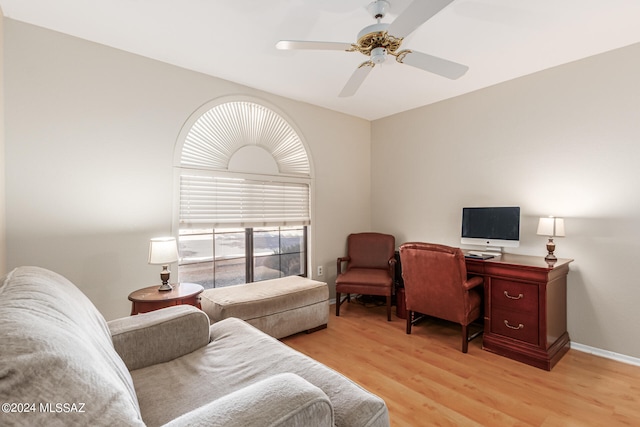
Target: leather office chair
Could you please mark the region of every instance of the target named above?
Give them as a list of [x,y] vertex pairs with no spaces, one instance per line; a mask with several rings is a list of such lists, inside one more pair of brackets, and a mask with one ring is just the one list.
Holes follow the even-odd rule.
[[[393,292],[395,260],[395,238],[391,235],[379,233],[368,232],[351,234],[347,238],[347,256],[337,258],[336,299],[336,316],[340,316],[340,306],[345,301],[341,299],[341,293],[347,293],[346,299],[350,301],[350,293],[366,295],[386,296],[387,318],[391,321],[391,299]],[[342,272],[342,262],[346,262],[346,271]]]
[[405,289],[407,318],[406,333],[410,334],[412,325],[417,319],[413,319],[415,312],[462,324],[462,353],[468,353],[468,342],[480,334],[482,330],[470,337],[468,325],[478,318],[481,313],[483,277],[477,276],[468,279],[464,255],[460,249],[442,245],[417,242],[412,242],[401,245],[399,250]]

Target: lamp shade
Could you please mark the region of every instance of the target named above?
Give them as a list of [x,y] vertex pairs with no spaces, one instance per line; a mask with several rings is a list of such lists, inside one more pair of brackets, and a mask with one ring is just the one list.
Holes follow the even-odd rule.
[[537,230],[537,235],[542,235],[550,237],[564,237],[565,235],[564,218],[548,217],[545,218],[540,218]]
[[178,260],[178,254],[176,240],[174,237],[162,237],[150,239],[148,264],[153,264],[164,265],[172,263]]

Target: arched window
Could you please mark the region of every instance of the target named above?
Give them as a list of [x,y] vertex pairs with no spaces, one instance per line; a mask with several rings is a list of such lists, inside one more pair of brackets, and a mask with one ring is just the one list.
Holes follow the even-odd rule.
[[178,141],[176,155],[179,185],[177,215],[179,247],[180,251],[179,276],[181,281],[199,283],[206,288],[225,286],[292,275],[307,275],[307,231],[310,224],[311,174],[310,161],[302,141],[290,123],[272,109],[256,102],[244,100],[213,102],[199,109],[185,125]]

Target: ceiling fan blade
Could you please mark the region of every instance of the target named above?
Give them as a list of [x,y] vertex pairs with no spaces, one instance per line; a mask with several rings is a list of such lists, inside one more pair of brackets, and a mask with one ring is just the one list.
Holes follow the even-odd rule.
[[352,48],[352,44],[343,42],[332,42],[310,41],[281,40],[276,44],[276,48],[282,50],[337,50],[346,51]]
[[355,94],[368,75],[375,65],[372,61],[366,61],[359,66],[354,72],[340,93],[338,97],[349,97]]
[[390,35],[399,38],[404,38],[415,30],[425,22],[443,9],[454,0],[414,0],[389,26],[387,30]]
[[409,51],[405,54],[396,56],[398,62],[412,66],[451,79],[457,79],[466,73],[469,67],[461,64],[420,52],[413,51]]

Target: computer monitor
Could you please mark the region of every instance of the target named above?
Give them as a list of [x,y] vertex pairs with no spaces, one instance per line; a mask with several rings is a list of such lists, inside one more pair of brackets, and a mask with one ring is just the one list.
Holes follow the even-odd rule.
[[483,246],[484,250],[499,252],[505,247],[518,247],[520,236],[520,207],[463,207],[462,212],[461,244]]

